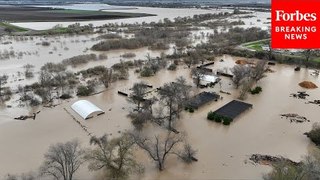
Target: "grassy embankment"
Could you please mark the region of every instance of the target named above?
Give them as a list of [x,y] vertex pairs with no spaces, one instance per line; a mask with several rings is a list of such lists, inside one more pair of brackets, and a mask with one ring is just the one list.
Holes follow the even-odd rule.
[[7,29],[7,31],[14,32],[24,32],[28,31],[28,29],[13,25],[9,23],[4,22],[0,22],[0,28],[3,29]]
[[[262,47],[268,45],[269,41],[269,39],[265,39],[263,40],[255,41],[243,44],[241,45],[244,47],[250,50],[259,51],[263,51]],[[300,53],[295,53],[283,52],[282,55],[287,57],[290,58],[299,58],[304,59],[305,57]],[[315,62],[320,63],[320,57],[313,57],[309,60]]]

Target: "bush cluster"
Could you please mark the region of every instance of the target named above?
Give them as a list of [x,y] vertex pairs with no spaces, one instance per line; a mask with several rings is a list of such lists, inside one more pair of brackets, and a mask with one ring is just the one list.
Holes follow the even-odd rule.
[[253,94],[260,94],[258,93],[262,92],[262,88],[259,86],[255,87],[254,89],[250,90],[251,94],[255,95]]
[[220,123],[222,122],[224,125],[230,125],[230,123],[234,120],[231,118],[219,115],[214,112],[210,111],[209,113],[208,111],[207,118],[209,120],[214,121]]

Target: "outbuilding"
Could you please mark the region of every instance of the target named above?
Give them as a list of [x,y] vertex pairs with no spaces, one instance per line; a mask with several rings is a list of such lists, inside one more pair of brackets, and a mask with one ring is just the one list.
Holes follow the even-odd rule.
[[95,105],[90,102],[86,100],[80,100],[71,105],[71,108],[84,119],[86,120],[93,117],[94,115],[98,116],[105,113],[105,112]]

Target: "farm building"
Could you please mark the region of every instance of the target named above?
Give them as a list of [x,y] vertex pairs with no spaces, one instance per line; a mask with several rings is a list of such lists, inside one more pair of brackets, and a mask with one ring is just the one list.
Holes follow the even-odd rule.
[[95,115],[99,116],[100,115],[105,113],[104,111],[97,107],[97,106],[86,100],[80,100],[76,102],[71,106],[72,109],[84,119],[86,120],[93,117]]

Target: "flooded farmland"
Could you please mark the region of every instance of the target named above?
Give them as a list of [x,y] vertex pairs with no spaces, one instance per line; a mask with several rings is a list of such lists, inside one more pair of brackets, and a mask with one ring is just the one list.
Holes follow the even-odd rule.
[[[168,159],[167,169],[159,174],[151,161],[141,154],[142,161],[147,168],[142,179],[170,179],[178,177],[182,179],[196,179],[200,177],[204,179],[218,178],[237,179],[261,179],[261,174],[267,172],[271,169],[266,166],[258,166],[251,164],[248,160],[249,155],[253,153],[280,155],[298,162],[313,146],[303,134],[309,130],[314,122],[318,122],[319,107],[307,104],[300,100],[289,97],[290,93],[303,90],[297,84],[303,80],[313,80],[319,83],[320,79],[315,79],[305,68],[299,73],[294,72],[292,66],[278,65],[272,68],[275,72],[270,74],[259,83],[264,89],[262,95],[250,96],[247,101],[253,104],[253,108],[235,120],[229,128],[206,120],[206,115],[208,111],[217,109],[238,96],[231,85],[231,80],[223,79],[222,90],[231,92],[231,95],[223,95],[223,100],[211,103],[193,113],[184,113],[178,123],[177,129],[187,132],[189,141],[196,147],[199,153],[199,162],[188,166],[179,163],[175,157]],[[29,167],[36,167],[41,164],[44,153],[49,145],[67,139],[79,138],[84,145],[88,146],[89,138],[64,110],[64,107],[77,118],[81,118],[71,110],[70,105],[76,100],[74,99],[53,108],[43,108],[35,120],[6,122],[0,126],[1,157],[2,161],[0,169],[3,177],[8,172],[17,173],[35,170]],[[101,135],[105,133],[109,134],[113,137],[119,136],[121,132],[132,129],[130,119],[126,116],[131,107],[124,98],[117,94],[118,90],[130,88],[134,83],[142,80],[133,74],[129,80],[116,82],[112,88],[101,94],[86,98],[106,111],[105,115],[83,122],[94,134]],[[188,68],[182,67],[176,72],[161,71],[158,76],[142,79],[156,87],[179,76],[189,77]],[[294,112],[305,116],[311,119],[311,123],[295,124],[280,118],[279,114]],[[226,56],[222,57],[225,61],[214,66],[215,69],[233,63],[237,57]],[[78,177],[92,178],[85,168],[80,172]],[[307,92],[314,98],[318,98],[320,94],[318,90],[311,90]],[[218,86],[212,90],[218,91]],[[187,83],[191,83],[190,77]],[[16,114],[22,113],[18,111]],[[228,173],[232,170],[232,174]]]
[[[196,149],[198,161],[191,164],[184,164],[176,156],[169,156],[166,162],[166,168],[162,171],[158,171],[157,166],[141,149],[135,146],[134,155],[138,162],[145,166],[144,173],[130,176],[129,179],[159,180],[180,179],[262,179],[263,174],[270,172],[272,168],[266,165],[257,165],[248,159],[253,154],[265,154],[273,156],[282,156],[296,162],[301,161],[306,154],[317,147],[303,134],[311,130],[313,123],[319,123],[319,106],[305,103],[309,100],[320,99],[320,89],[305,89],[297,85],[303,81],[311,81],[320,86],[320,77],[312,75],[313,69],[302,67],[300,71],[295,71],[293,65],[278,64],[268,67],[272,70],[266,73],[266,77],[257,82],[256,86],[261,86],[263,90],[260,94],[254,95],[249,94],[245,102],[252,104],[253,108],[248,110],[238,117],[228,126],[207,120],[207,113],[218,109],[229,102],[239,97],[239,90],[235,88],[231,78],[221,76],[221,83],[209,88],[201,89],[196,87],[191,76],[191,68],[181,62],[175,71],[163,69],[151,77],[143,77],[133,69],[130,69],[128,79],[112,82],[110,86],[99,93],[88,97],[74,97],[68,100],[58,100],[56,106],[46,107],[42,106],[34,107],[18,105],[19,98],[14,96],[11,100],[0,106],[0,179],[11,174],[19,174],[31,172],[37,172],[50,145],[75,139],[79,140],[84,148],[93,148],[89,143],[90,137],[73,118],[79,120],[92,135],[101,136],[105,133],[112,139],[134,129],[128,114],[133,111],[134,107],[125,96],[118,95],[118,91],[128,92],[133,85],[141,81],[153,86],[153,90],[173,81],[180,76],[184,77],[188,85],[192,86],[192,93],[196,94],[203,91],[222,92],[230,93],[220,93],[221,99],[209,103],[191,113],[183,111],[180,118],[176,120],[175,128],[186,135],[186,140]],[[59,63],[65,59],[84,54],[93,53],[97,55],[104,54],[107,58],[94,61],[75,67],[68,66],[67,69],[73,73],[100,65],[109,67],[123,60],[146,60],[147,56],[160,57],[161,53],[172,54],[175,50],[172,44],[167,50],[152,50],[146,47],[130,50],[124,50],[94,51],[89,48],[101,41],[96,33],[88,35],[41,36],[29,37],[23,40],[7,36],[1,38],[1,43],[8,42],[0,45],[0,51],[14,51],[16,55],[5,60],[0,60],[0,72],[9,76],[7,85],[16,90],[21,85],[28,85],[38,81],[40,68],[48,62]],[[100,21],[90,21],[95,27],[108,23],[127,23],[159,21],[164,18],[174,18],[214,12],[229,11],[224,9],[219,10],[145,8],[139,7],[135,9],[115,10],[119,12],[133,12],[154,13],[159,16],[128,19]],[[71,109],[71,105],[79,99],[88,100],[103,110],[105,114],[84,121],[76,112]],[[221,70],[229,71],[235,65],[237,60],[243,59],[255,63],[259,59],[238,57],[227,54],[216,56],[214,65],[207,66],[215,73]],[[94,172],[87,169],[88,163],[84,164],[75,175],[75,179],[105,179],[101,171]],[[201,34],[215,34],[211,28],[200,28],[189,35],[193,44],[200,44],[209,40],[208,36],[201,37]],[[268,20],[268,13],[261,13],[257,12],[258,16],[250,20],[246,19],[243,27],[247,28],[256,26],[268,29],[267,25],[262,23]],[[295,113],[307,118],[311,122],[293,123],[279,115],[287,113]],[[57,23],[14,23],[17,25],[39,30],[53,27]],[[145,133],[151,136],[157,132],[164,132],[168,130],[150,122],[145,129]],[[34,65],[35,78],[26,79],[17,72],[23,73],[25,64]],[[290,97],[292,93],[299,91],[306,91],[309,95],[307,100]],[[23,121],[13,120],[14,117],[30,114],[38,112],[35,120],[29,119]],[[125,53],[135,53],[136,57],[126,58],[121,57]],[[41,46],[42,41],[50,42],[50,46]],[[69,25],[65,21],[58,24]],[[199,39],[192,38],[200,35]],[[80,22],[84,24],[89,22]]]

